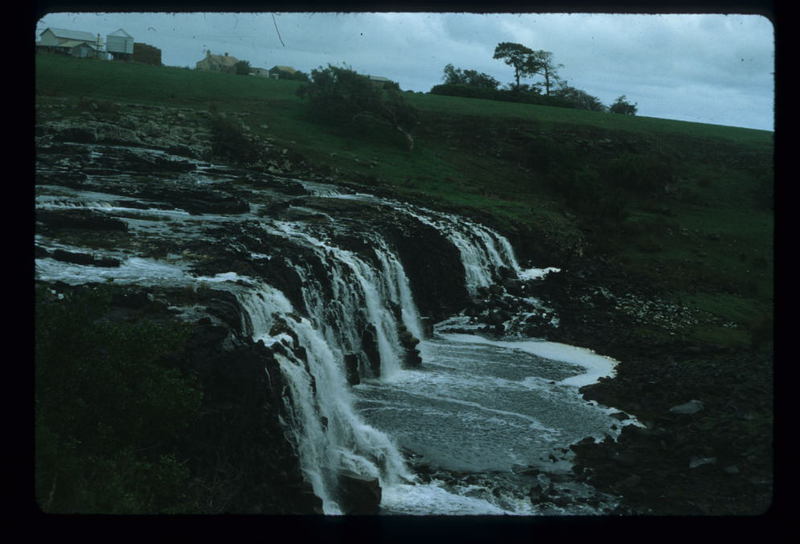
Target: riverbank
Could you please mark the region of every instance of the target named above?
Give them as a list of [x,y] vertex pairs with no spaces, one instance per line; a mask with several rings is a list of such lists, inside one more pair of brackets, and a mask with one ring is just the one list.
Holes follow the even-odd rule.
[[680,308],[661,306],[640,294],[649,287],[628,278],[622,285],[607,281],[614,275],[597,267],[588,269],[585,277],[561,276],[546,281],[552,285],[544,288],[562,319],[560,327],[546,335],[550,339],[588,347],[619,360],[615,377],[581,388],[584,398],[633,414],[645,427],[625,426],[618,441],[607,439],[599,444],[587,439],[571,448],[577,453],[575,473],[601,491],[622,497],[622,511],[631,514],[657,515],[752,516],[766,513],[772,506],[774,487],[774,386],[772,341],[768,338],[743,348],[691,341],[652,323],[645,329],[634,311],[624,313],[614,309],[621,297],[640,291],[636,305],[652,320],[659,322],[659,313],[674,316],[663,321],[667,326],[680,322]]

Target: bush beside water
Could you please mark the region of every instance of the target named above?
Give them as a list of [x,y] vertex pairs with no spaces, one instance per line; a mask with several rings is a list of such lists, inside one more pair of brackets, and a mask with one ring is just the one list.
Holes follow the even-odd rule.
[[197,506],[188,495],[189,470],[177,454],[180,435],[197,418],[202,394],[195,380],[170,364],[167,358],[181,349],[188,336],[187,326],[178,322],[162,323],[141,319],[130,322],[113,322],[101,319],[110,307],[111,291],[99,288],[77,291],[60,300],[42,286],[36,292],[35,485],[37,502],[43,511],[51,513],[176,513],[196,510]]

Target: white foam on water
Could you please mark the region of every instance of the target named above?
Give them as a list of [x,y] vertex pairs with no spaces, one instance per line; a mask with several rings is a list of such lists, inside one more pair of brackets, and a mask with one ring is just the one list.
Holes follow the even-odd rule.
[[61,262],[50,258],[36,259],[35,266],[37,277],[47,281],[60,281],[68,284],[75,285],[96,282],[112,281],[120,283],[132,283],[151,284],[156,282],[163,283],[184,283],[193,280],[182,266],[158,260],[132,257],[121,262],[119,267],[99,267]]
[[235,272],[227,272],[223,273],[219,273],[213,276],[196,276],[197,281],[213,283],[230,282],[243,282],[252,283],[252,279],[240,275]]
[[454,493],[445,489],[436,483],[410,485],[406,484],[393,485],[383,489],[381,508],[388,514],[413,515],[523,515],[533,513],[529,511],[505,509],[482,498]]
[[554,267],[541,268],[520,269],[518,272],[519,277],[525,280],[540,279],[552,272],[559,272],[561,269]]
[[494,345],[494,346],[520,350],[543,358],[570,363],[583,367],[586,373],[562,379],[559,383],[565,385],[580,387],[595,383],[602,377],[613,377],[618,361],[606,356],[600,355],[587,348],[583,348],[560,343],[541,340],[507,341],[490,340],[476,335],[449,333],[439,333],[443,338],[456,342]]

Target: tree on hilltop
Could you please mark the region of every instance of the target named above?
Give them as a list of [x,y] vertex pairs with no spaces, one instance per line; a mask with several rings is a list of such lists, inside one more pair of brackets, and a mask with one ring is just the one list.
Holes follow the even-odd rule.
[[563,68],[563,64],[555,64],[553,60],[553,53],[546,51],[540,50],[538,51],[534,51],[535,62],[537,66],[537,73],[540,73],[544,78],[544,82],[535,84],[540,87],[544,87],[546,96],[550,96],[552,87],[560,81],[557,72],[558,68]]
[[609,112],[614,113],[634,116],[637,112],[637,104],[632,104],[628,102],[625,95],[621,95],[623,96],[618,97],[614,103],[609,107]]
[[541,70],[541,60],[535,51],[521,44],[509,42],[501,42],[496,47],[494,53],[493,58],[503,60],[504,63],[514,68],[516,85],[515,89],[520,90],[520,79],[532,76]]

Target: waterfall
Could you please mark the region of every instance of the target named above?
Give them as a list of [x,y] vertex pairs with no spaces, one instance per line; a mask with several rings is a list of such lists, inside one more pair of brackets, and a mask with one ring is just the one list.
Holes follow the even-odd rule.
[[465,284],[469,293],[474,296],[478,289],[488,287],[495,283],[501,268],[508,268],[519,276],[522,271],[516,259],[513,249],[507,239],[489,228],[453,215],[400,205],[399,209],[441,232],[459,251],[465,271]]
[[381,238],[374,236],[375,252],[381,264],[382,270],[382,276],[385,280],[384,284],[391,302],[400,307],[401,319],[405,327],[418,339],[422,339],[424,335],[422,329],[420,315],[413,297],[408,278],[398,257],[392,252]]
[[[398,258],[378,235],[369,237],[377,259],[381,266],[377,268],[351,251],[340,248],[299,229],[292,223],[277,223],[277,232],[296,240],[313,249],[328,271],[332,292],[330,301],[324,296],[322,286],[306,268],[296,265],[295,269],[303,279],[303,297],[311,318],[317,326],[325,331],[325,335],[340,355],[362,352],[363,343],[357,331],[361,330],[360,323],[367,323],[374,327],[380,362],[380,376],[382,380],[389,380],[401,370],[402,350],[398,334],[400,323],[418,338],[423,338],[419,314],[413,299],[408,279]],[[399,316],[395,313],[394,308],[399,308]]]
[[[291,304],[281,292],[264,283],[255,288],[237,295],[240,303],[249,318],[249,324],[245,324],[253,339],[272,347],[290,391],[286,400],[290,421],[289,427],[304,472],[316,495],[322,499],[324,512],[329,515],[342,513],[336,497],[337,474],[344,469],[371,478],[378,478],[382,487],[411,479],[401,454],[385,434],[364,423],[354,411],[352,399],[346,382],[343,359],[330,348],[326,339],[308,319],[298,316]],[[303,348],[301,357],[297,348]]]

